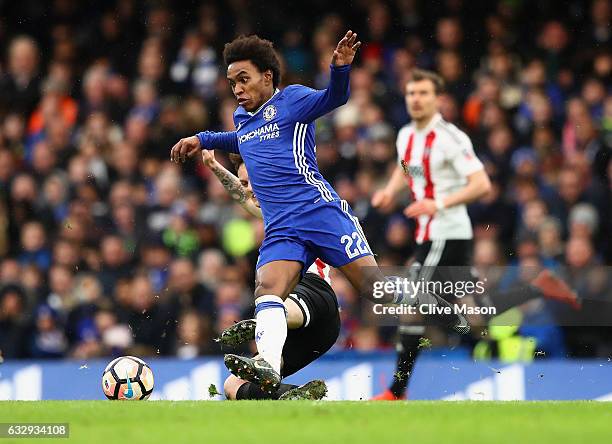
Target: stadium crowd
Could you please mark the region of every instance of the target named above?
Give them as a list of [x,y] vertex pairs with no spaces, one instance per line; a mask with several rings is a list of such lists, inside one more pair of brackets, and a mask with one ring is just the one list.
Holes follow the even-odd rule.
[[[0,347],[3,358],[85,358],[126,352],[141,355],[173,355],[185,358],[221,352],[212,339],[219,331],[250,314],[257,248],[263,237],[263,224],[236,206],[217,179],[197,159],[181,165],[169,163],[169,150],[178,139],[205,129],[233,130],[232,113],[237,105],[227,83],[220,55],[225,42],[238,35],[255,33],[274,41],[284,63],[283,84],[302,83],[321,89],[327,85],[330,58],[339,35],[350,27],[364,43],[351,74],[350,103],[317,122],[317,156],[321,172],[357,213],[381,265],[403,265],[411,255],[413,223],[403,216],[401,204],[389,215],[371,209],[371,194],[385,183],[396,162],[395,135],[409,121],[402,92],[412,67],[437,70],[447,83],[440,103],[444,118],[467,131],[494,184],[492,192],[469,208],[475,231],[474,261],[476,266],[522,264],[564,267],[583,299],[583,311],[571,313],[573,326],[554,326],[552,350],[562,356],[610,356],[612,329],[605,325],[589,325],[590,301],[610,292],[612,273],[604,271],[597,286],[585,271],[612,263],[612,51],[611,0],[570,1],[562,8],[555,2],[442,0],[434,3],[414,0],[299,3],[230,1],[22,1],[0,3]],[[376,350],[390,347],[392,330],[362,323],[357,295],[339,274],[332,274],[333,285],[340,301],[343,324],[338,349]],[[528,308],[542,314],[564,310],[549,303]],[[226,156],[217,152],[217,158],[229,167]]]

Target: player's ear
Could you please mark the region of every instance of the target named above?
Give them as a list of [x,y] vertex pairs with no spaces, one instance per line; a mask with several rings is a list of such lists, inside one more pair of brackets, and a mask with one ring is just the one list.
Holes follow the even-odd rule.
[[269,70],[264,71],[263,75],[264,77],[264,84],[267,86],[271,85],[273,82],[273,75],[272,71],[268,69]]

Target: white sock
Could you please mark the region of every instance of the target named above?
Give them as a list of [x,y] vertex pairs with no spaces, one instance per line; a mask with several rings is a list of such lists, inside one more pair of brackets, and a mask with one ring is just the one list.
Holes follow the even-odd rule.
[[285,307],[281,298],[274,295],[266,295],[258,297],[255,301],[255,310],[256,324],[255,337],[258,353],[264,359],[280,374],[282,350],[287,336],[287,324]]

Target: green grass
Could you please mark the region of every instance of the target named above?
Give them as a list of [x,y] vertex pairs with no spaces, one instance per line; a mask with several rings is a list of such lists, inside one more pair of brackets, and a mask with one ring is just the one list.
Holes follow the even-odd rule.
[[[230,402],[179,402],[159,401],[137,402],[85,401],[58,401],[24,402],[0,401],[0,422],[68,422],[70,426],[70,439],[51,442],[116,443],[236,443],[332,444],[391,443],[464,443],[511,444],[584,442],[591,444],[609,442],[612,437],[612,406],[607,403],[587,402],[309,402],[260,402],[252,401]],[[0,444],[9,442],[24,443],[26,439],[0,439]],[[35,439],[35,443],[50,442],[50,439]]]

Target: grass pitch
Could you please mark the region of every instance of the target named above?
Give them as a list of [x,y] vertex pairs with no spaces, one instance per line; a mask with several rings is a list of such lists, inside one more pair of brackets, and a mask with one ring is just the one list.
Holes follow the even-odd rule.
[[[257,443],[263,444],[374,443],[484,443],[489,444],[512,443],[592,443],[609,442],[612,438],[612,407],[609,403],[589,402],[345,402],[258,401],[224,402],[188,401],[181,402],[159,401],[138,402],[84,401],[50,401],[30,402],[0,401],[0,422],[69,422],[70,437],[59,442],[88,443],[230,443],[234,444]],[[0,443],[23,443],[31,440],[2,438]],[[37,438],[31,442],[58,442],[54,440]]]

